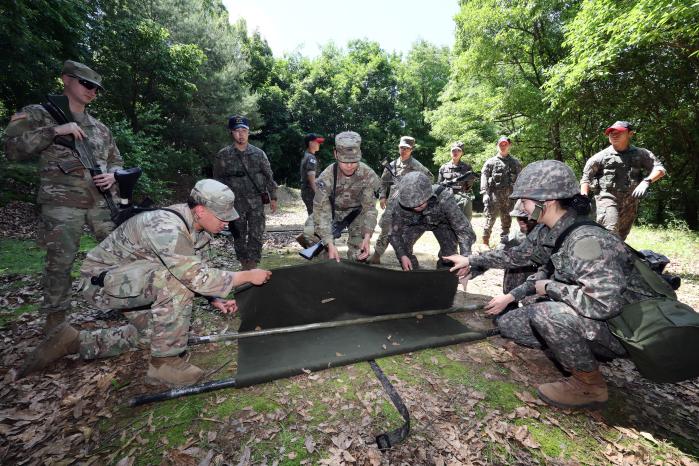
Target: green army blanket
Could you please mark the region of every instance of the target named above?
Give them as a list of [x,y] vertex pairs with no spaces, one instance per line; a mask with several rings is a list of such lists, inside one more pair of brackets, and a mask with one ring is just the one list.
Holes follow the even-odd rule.
[[[243,332],[321,322],[340,321],[364,317],[448,308],[452,305],[458,282],[454,274],[444,271],[421,270],[406,272],[375,267],[349,262],[322,261],[274,270],[272,278],[265,286],[250,288],[236,295],[242,321],[239,331]],[[417,317],[355,325],[246,338],[238,341],[239,348],[236,386],[242,387],[299,374],[306,370],[314,371],[426,348],[485,338],[486,334],[473,330],[447,315]]]

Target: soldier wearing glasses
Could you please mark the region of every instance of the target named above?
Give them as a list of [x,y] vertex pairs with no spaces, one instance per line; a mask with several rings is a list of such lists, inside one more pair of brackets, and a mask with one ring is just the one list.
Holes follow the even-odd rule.
[[[42,280],[43,296],[41,311],[46,314],[45,333],[49,332],[65,320],[66,312],[70,309],[71,269],[78,250],[83,225],[87,223],[99,242],[115,228],[100,190],[104,191],[112,189],[115,183],[114,172],[122,167],[123,161],[109,129],[86,111],[86,106],[92,102],[103,88],[101,76],[84,64],[69,60],[64,63],[60,76],[64,86],[63,94],[68,97],[70,110],[75,121],[59,125],[41,105],[31,105],[14,114],[5,132],[5,153],[10,160],[26,160],[38,158],[40,179],[37,202],[41,207],[41,221],[38,242],[47,249],[44,273]],[[54,141],[59,136],[67,136],[86,141],[104,174],[94,176],[81,164],[75,151]]]

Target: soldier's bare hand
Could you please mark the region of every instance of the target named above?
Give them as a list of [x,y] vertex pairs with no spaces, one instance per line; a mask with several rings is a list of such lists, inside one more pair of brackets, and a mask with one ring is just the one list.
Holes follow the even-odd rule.
[[253,269],[248,271],[238,272],[239,273],[245,274],[244,281],[251,283],[255,285],[263,285],[271,278],[272,272],[267,270],[259,269]]
[[93,181],[96,186],[101,190],[105,191],[109,189],[115,182],[115,177],[113,173],[107,173],[93,176]]
[[401,256],[401,266],[404,271],[408,271],[413,270],[413,266],[411,261],[409,257],[407,256]]
[[359,254],[357,255],[357,259],[361,261],[365,260],[369,257],[370,245],[370,238],[365,238],[362,242],[360,248]]
[[336,247],[333,243],[331,243],[327,245],[328,255],[329,259],[334,260],[339,263],[340,262],[340,258],[339,253]]
[[272,213],[275,213],[277,210],[277,200],[275,199],[271,199],[270,202],[270,208]]
[[469,268],[469,261],[468,257],[463,256],[456,254],[452,255],[443,257],[443,259],[448,260],[454,263],[454,266],[450,268],[450,272],[454,272],[464,268]]
[[74,136],[77,140],[81,140],[87,137],[86,133],[80,128],[78,124],[74,122],[65,123],[65,124],[54,127],[54,132],[55,136],[70,135]]
[[541,296],[545,296],[547,294],[546,289],[546,285],[552,281],[550,280],[536,280],[535,285],[536,293]]
[[386,198],[381,198],[380,201],[380,205],[381,209],[385,209],[386,207],[387,202]]
[[224,314],[234,314],[238,309],[237,304],[235,300],[230,300],[214,299],[211,303],[212,306],[217,309]]
[[494,316],[498,315],[503,312],[506,307],[511,303],[514,302],[514,298],[511,294],[507,294],[492,298],[486,305],[485,308],[485,314],[489,316]]

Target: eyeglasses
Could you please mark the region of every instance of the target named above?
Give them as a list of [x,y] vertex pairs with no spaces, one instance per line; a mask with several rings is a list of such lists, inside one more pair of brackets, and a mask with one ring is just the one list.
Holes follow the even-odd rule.
[[71,78],[72,77],[78,80],[79,84],[89,90],[93,90],[96,89],[96,92],[100,92],[101,88],[96,84],[94,83],[78,77],[78,76],[71,75]]

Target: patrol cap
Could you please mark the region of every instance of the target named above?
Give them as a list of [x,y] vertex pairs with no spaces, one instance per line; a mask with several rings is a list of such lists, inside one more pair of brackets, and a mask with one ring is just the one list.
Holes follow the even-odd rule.
[[518,199],[516,203],[514,205],[512,211],[508,214],[512,217],[529,217],[529,214],[524,210],[522,200]]
[[250,127],[249,119],[243,116],[236,115],[230,117],[228,123],[228,128],[232,130],[242,128],[249,129]]
[[314,133],[309,133],[304,137],[304,141],[306,148],[310,142],[314,141],[319,143],[323,143],[326,139]]
[[336,135],[335,140],[335,148],[338,161],[348,163],[360,162],[361,158],[361,137],[358,133],[351,131],[346,131]]
[[604,134],[607,135],[614,130],[621,131],[634,131],[633,126],[630,122],[626,121],[616,121],[610,126],[605,130]]
[[507,142],[511,144],[512,142],[510,138],[506,136],[502,136],[498,139],[497,144],[498,145],[503,142]]
[[453,143],[451,147],[451,151],[458,150],[463,151],[465,144],[461,141],[457,141]]
[[70,60],[66,60],[61,71],[61,75],[68,75],[72,77],[84,80],[94,84],[103,90],[102,81],[102,77],[89,67],[82,63]]
[[403,147],[414,148],[415,144],[415,138],[408,136],[402,136],[399,143],[399,147]]
[[227,186],[220,182],[212,179],[204,179],[197,182],[191,192],[190,197],[198,204],[202,205],[212,211],[216,217],[223,221],[232,221],[240,218],[234,207],[235,196],[231,189]]

